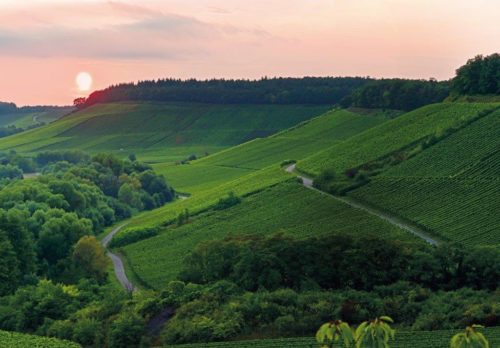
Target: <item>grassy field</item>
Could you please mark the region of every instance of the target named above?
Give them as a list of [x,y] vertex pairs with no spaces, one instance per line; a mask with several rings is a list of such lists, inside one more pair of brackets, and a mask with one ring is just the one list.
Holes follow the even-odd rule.
[[417,241],[413,236],[380,219],[342,203],[329,196],[307,189],[293,179],[244,198],[242,203],[223,211],[210,211],[194,219],[188,224],[176,228],[172,227],[166,229],[159,235],[127,246],[123,248],[129,262],[135,272],[145,283],[154,288],[160,288],[175,278],[182,266],[182,260],[200,241],[219,239],[231,234],[270,234],[281,232],[299,237],[309,237],[335,232],[356,235],[372,234],[393,239]]
[[[208,343],[191,344],[164,346],[164,348],[170,347],[187,348],[227,348],[231,347],[246,348],[315,348],[319,347],[313,337],[305,337],[303,338],[269,339],[232,342]],[[438,331],[396,331],[395,340],[390,343],[390,348],[449,348],[449,342],[452,336],[460,330],[440,330]],[[491,347],[500,347],[500,327],[484,328],[482,331],[488,339]]]
[[500,244],[500,216],[496,211],[500,204],[500,109],[474,122],[406,161],[382,173],[365,186],[351,193],[354,197],[385,209],[416,222],[444,239],[471,244]]
[[334,110],[268,137],[255,139],[193,162],[189,165],[175,165],[167,163],[154,165],[155,170],[165,175],[173,186],[183,192],[196,193],[242,176],[256,170],[264,168],[274,164],[278,164],[287,159],[302,159],[327,147],[341,142],[356,134],[387,121],[382,117],[365,116],[342,110]]
[[259,137],[267,136],[323,113],[328,110],[328,106],[286,105],[215,105],[176,103],[113,103],[92,106],[48,126],[0,140],[0,150],[11,149],[30,153],[42,150],[79,149],[91,152],[114,152],[125,156],[131,153],[137,154],[142,161],[161,162],[181,160],[192,154],[199,156],[210,153]]
[[12,113],[0,114],[0,127],[9,126],[14,126],[18,128],[24,128],[35,125],[41,123],[50,123],[60,118],[71,111],[71,107],[66,108],[62,108],[49,111],[41,112],[20,112]]
[[0,330],[0,348],[76,348],[81,347],[79,344],[67,341],[57,339],[25,334],[4,331]]
[[476,117],[481,111],[496,108],[500,104],[480,103],[441,103],[423,107],[386,122],[350,138],[344,142],[332,146],[299,162],[297,167],[304,172],[314,175],[318,174],[325,169],[332,169],[341,174],[346,170],[383,157],[414,143],[425,137],[439,133],[451,127],[456,126]]

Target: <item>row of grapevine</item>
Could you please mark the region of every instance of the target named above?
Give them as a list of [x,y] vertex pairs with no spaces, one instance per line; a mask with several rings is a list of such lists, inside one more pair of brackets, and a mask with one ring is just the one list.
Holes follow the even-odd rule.
[[[163,347],[165,348],[227,348],[231,347],[238,348],[317,348],[318,346],[314,338],[309,337],[303,338],[271,339],[232,342],[210,343],[203,343],[168,346]],[[390,343],[390,348],[448,348],[451,337],[461,330],[442,330],[438,331],[396,331],[395,340]],[[493,328],[486,328],[481,330],[489,340],[491,347],[500,347],[500,326]]]
[[350,193],[353,197],[380,207],[417,223],[445,239],[474,244],[481,243],[496,244],[500,243],[500,232],[497,228],[500,224],[500,217],[495,210],[500,204],[500,179],[494,179],[409,178],[376,178],[370,183]]

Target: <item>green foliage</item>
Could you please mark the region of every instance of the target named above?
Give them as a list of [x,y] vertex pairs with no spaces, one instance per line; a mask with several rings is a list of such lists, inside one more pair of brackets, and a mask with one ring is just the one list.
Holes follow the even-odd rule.
[[209,103],[214,104],[234,104],[238,103],[247,104],[323,104],[334,105],[353,90],[371,80],[370,78],[354,77],[316,77],[294,78],[264,78],[258,80],[235,80],[221,79],[201,80],[191,79],[187,80],[169,79],[152,80],[118,85],[109,87],[103,90],[93,92],[87,99],[84,106],[92,105],[96,103],[137,100],[142,100]]
[[352,346],[355,342],[354,334],[352,330],[348,324],[340,320],[336,320],[328,323],[323,324],[319,329],[316,334],[316,340],[322,348],[344,347],[348,348]]
[[187,209],[186,208],[183,212],[179,213],[179,214],[177,218],[177,225],[178,227],[183,225],[188,222],[189,222],[189,210]]
[[[82,150],[90,153],[111,152],[124,158],[130,153],[134,153],[142,160],[153,162],[173,162],[184,159],[190,155],[195,154],[199,157],[207,151],[211,153],[256,138],[272,134],[327,111],[330,106],[292,105],[243,105],[239,104],[221,105],[209,105],[189,103],[153,103],[138,102],[134,103],[120,103],[100,104],[81,110],[48,125],[6,138],[0,138],[0,151],[14,149],[21,153],[35,153],[39,151]],[[145,123],[145,115],[149,115]]]
[[325,169],[332,169],[338,173],[344,173],[350,169],[359,167],[374,160],[385,157],[413,144],[421,139],[436,133],[436,130],[441,129],[445,130],[452,127],[458,127],[477,117],[479,113],[496,107],[496,104],[482,104],[443,103],[426,106],[405,114],[395,119],[387,121],[380,125],[352,137],[341,143],[333,145],[297,163],[298,169],[308,173],[316,175]]
[[466,328],[465,332],[457,334],[451,339],[450,344],[450,348],[488,348],[490,347],[489,343],[485,337],[482,333],[475,329],[483,327],[479,325],[473,325]]
[[352,106],[356,107],[376,109],[411,110],[430,104],[441,102],[448,96],[449,90],[449,82],[438,82],[432,79],[428,81],[422,80],[392,79],[382,79],[369,82],[355,91],[350,95],[342,100],[340,104],[344,107]]
[[17,348],[31,348],[35,347],[52,348],[77,348],[82,347],[78,344],[73,342],[52,338],[43,337],[18,333],[2,331],[0,329],[0,347]]
[[456,76],[452,82],[452,92],[462,95],[477,95],[500,94],[500,56],[497,52],[488,56],[479,55],[472,59],[469,59],[466,64],[456,70]]
[[[232,347],[245,348],[307,348],[316,347],[315,339],[311,337],[296,337],[294,338],[264,339],[255,339],[243,341],[216,342],[210,343],[199,343],[176,345],[167,345],[165,348],[175,347],[180,348],[226,348]],[[410,347],[419,348],[443,348],[449,346],[449,341],[451,336],[456,333],[456,330],[420,331],[411,331],[399,330],[394,340],[391,344],[391,348],[406,348]],[[500,327],[484,328],[482,331],[486,332],[488,336],[492,338],[490,343],[500,344]]]
[[77,268],[83,270],[86,276],[94,278],[100,283],[104,283],[108,276],[107,271],[109,260],[107,257],[103,248],[94,236],[84,236],[78,241],[74,247],[73,255],[72,256]]
[[235,195],[235,193],[231,191],[232,192],[229,192],[227,197],[220,198],[216,205],[214,207],[215,210],[224,210],[234,206],[240,203],[241,203],[241,198]]
[[152,237],[158,234],[159,228],[147,227],[142,228],[138,227],[136,228],[128,228],[121,231],[116,235],[112,239],[109,244],[109,247],[112,248],[122,247],[126,245],[134,243],[139,241],[145,239]]
[[124,313],[113,321],[111,325],[109,337],[109,343],[111,347],[122,348],[134,347],[139,345],[144,329],[144,320],[139,316],[133,313]]
[[[310,236],[322,236],[336,232],[357,236],[370,234],[402,240],[414,240],[411,235],[393,226],[366,213],[360,212],[330,197],[305,188],[295,182],[286,182],[272,187],[256,194],[248,196],[239,204],[228,209],[209,212],[200,216],[179,228],[168,227],[162,230],[159,235],[124,247],[127,259],[138,276],[147,284],[154,288],[159,289],[167,282],[175,279],[183,267],[183,259],[201,242],[207,239],[219,241],[228,235],[253,234],[269,235],[281,231],[302,238]],[[191,208],[198,198],[206,205],[214,194],[213,190],[209,195],[194,195],[188,199],[172,203],[167,210],[159,209],[163,213],[158,218],[167,219],[166,213],[172,211],[178,214],[182,212],[181,208],[188,207],[192,215],[196,211]],[[247,183],[235,182],[233,187],[237,190],[257,188],[261,185],[272,186],[280,177],[286,179],[287,175],[278,167],[272,171],[280,176],[270,177],[257,176]],[[154,217],[149,214],[133,222],[141,222],[146,227]],[[227,188],[223,187],[216,191],[218,195],[225,193]],[[275,202],[286,202],[286,209],[280,204]],[[253,186],[254,181],[259,186]]]
[[371,321],[366,321],[362,323],[357,327],[355,332],[356,342],[356,348],[389,348],[389,341],[390,339],[394,340],[395,336],[395,330],[392,329],[389,324],[394,322],[391,318],[387,316],[382,316]]

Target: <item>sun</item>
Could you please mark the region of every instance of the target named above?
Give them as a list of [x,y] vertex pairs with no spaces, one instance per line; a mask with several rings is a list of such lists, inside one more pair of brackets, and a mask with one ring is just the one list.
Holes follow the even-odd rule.
[[92,85],[92,77],[89,73],[85,72],[80,72],[76,77],[76,83],[79,90],[83,92],[84,91],[89,91]]

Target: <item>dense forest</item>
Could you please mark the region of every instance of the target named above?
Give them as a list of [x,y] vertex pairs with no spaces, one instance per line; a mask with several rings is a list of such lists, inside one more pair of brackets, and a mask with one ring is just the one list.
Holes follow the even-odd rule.
[[351,106],[355,107],[385,109],[403,110],[408,111],[429,104],[443,101],[449,94],[449,82],[438,82],[435,80],[428,80],[386,79],[369,81],[363,86],[357,89],[351,94],[340,102],[342,106],[347,107]]
[[452,87],[452,92],[461,95],[489,95],[500,94],[500,55],[497,53],[487,56],[479,55],[470,60],[456,71],[456,76],[453,80]]
[[258,80],[227,80],[223,79],[201,80],[191,79],[187,80],[167,79],[161,79],[154,81],[142,81],[135,83],[119,84],[100,91],[93,92],[85,101],[79,100],[87,106],[99,103],[131,100],[152,101],[165,101],[231,104],[335,104],[354,90],[372,79],[368,78],[356,77],[306,77],[304,78],[265,78]]
[[[0,248],[1,252],[0,269],[9,271],[1,272],[0,295],[8,294],[20,286],[36,282],[40,278],[46,278],[71,284],[92,274],[81,273],[82,268],[73,257],[75,245],[82,237],[96,235],[106,227],[120,220],[131,216],[133,212],[159,207],[173,199],[175,193],[162,176],[156,175],[149,166],[136,161],[124,161],[110,155],[102,154],[91,157],[81,152],[40,152],[34,159],[24,158],[12,152],[0,155]],[[42,174],[36,179],[23,179],[23,170],[38,170]]]

